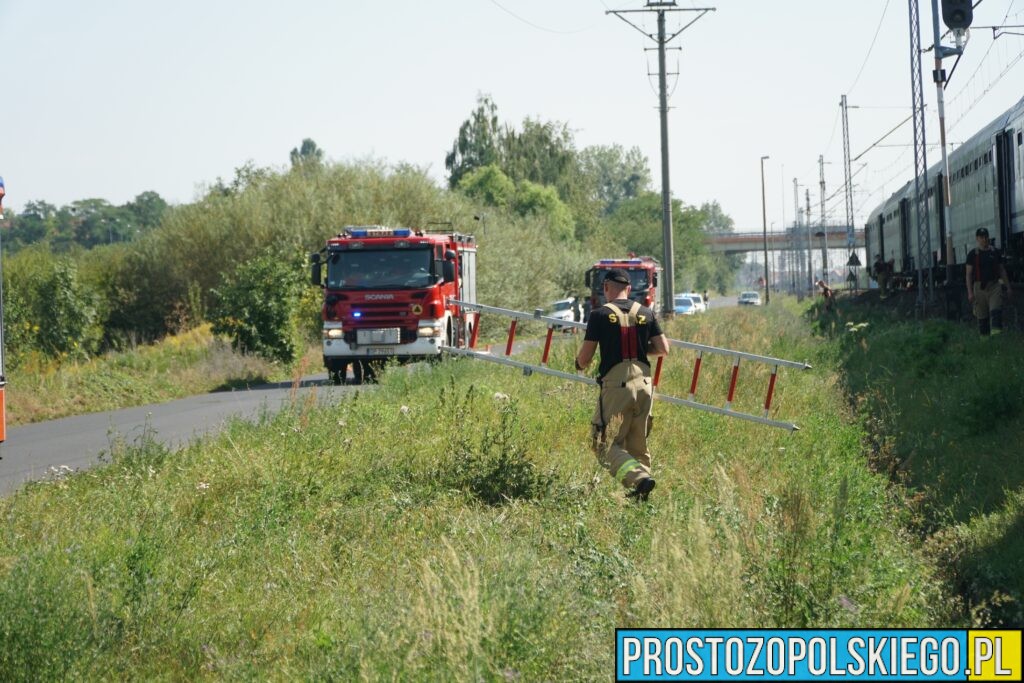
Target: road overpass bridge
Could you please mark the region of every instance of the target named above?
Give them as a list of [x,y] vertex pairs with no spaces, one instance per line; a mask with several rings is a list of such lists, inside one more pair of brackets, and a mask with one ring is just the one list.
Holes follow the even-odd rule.
[[[705,241],[711,253],[731,254],[753,252],[764,252],[765,240],[763,230],[759,231],[726,233],[707,237]],[[807,248],[807,227],[800,227],[795,230],[780,231],[767,234],[767,247],[769,251],[784,251]],[[827,244],[830,251],[847,248],[847,230],[845,226],[827,226]],[[812,248],[819,249],[823,246],[823,239],[815,235],[822,230],[811,225]],[[865,247],[864,229],[855,230],[855,248]]]

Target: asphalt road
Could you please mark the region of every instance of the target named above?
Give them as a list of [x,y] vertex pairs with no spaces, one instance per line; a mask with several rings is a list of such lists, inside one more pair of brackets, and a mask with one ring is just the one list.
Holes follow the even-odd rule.
[[712,310],[721,308],[734,307],[738,305],[738,296],[734,295],[729,296],[717,296],[711,297],[708,308]]
[[[232,417],[254,419],[266,411],[272,413],[292,401],[292,382],[258,385],[250,389],[205,394],[164,403],[70,417],[11,428],[7,430],[7,441],[0,446],[0,495],[6,495],[27,481],[43,478],[54,468],[84,469],[98,463],[100,454],[109,449],[113,438],[120,436],[130,443],[141,435],[148,426],[157,440],[173,448],[184,446],[197,437],[218,430]],[[299,397],[315,389],[320,402],[331,403],[363,387],[330,385],[324,373],[304,378],[296,392]]]

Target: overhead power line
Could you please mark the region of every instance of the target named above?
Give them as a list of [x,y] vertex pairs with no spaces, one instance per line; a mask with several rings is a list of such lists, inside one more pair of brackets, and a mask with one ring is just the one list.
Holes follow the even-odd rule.
[[490,0],[491,3],[513,18],[535,29],[546,32],[556,34],[574,34],[583,32],[592,29],[593,26],[584,27],[579,29],[566,30],[554,29],[540,25],[517,14],[504,6],[496,0]]
[[886,2],[874,34],[863,62],[855,78],[853,83],[846,91],[847,95],[851,94],[858,83],[869,60],[883,24],[891,0],[886,0]]
[[851,160],[854,162],[858,160],[874,147],[883,141],[890,135],[907,123],[914,116],[911,114],[894,127],[884,134],[884,135],[854,158]]

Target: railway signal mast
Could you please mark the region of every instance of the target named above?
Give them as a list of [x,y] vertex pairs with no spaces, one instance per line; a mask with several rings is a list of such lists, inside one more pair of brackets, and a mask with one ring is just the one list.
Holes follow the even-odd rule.
[[[664,287],[663,294],[663,311],[669,316],[674,309],[674,252],[669,171],[668,122],[668,97],[665,46],[707,13],[717,8],[681,8],[676,6],[675,0],[661,1],[648,0],[644,9],[608,10],[605,14],[613,14],[655,42],[657,46],[659,65],[659,101],[661,141],[662,186]],[[697,12],[697,16],[671,35],[666,34],[666,16],[667,12]],[[630,14],[655,12],[657,16],[657,34],[650,34],[633,22],[625,15]]]
[[942,18],[947,27],[952,30],[956,43],[956,48],[950,48],[940,45],[941,40],[939,22],[938,0],[932,0],[933,47],[935,64],[933,78],[936,84],[942,164],[942,223],[945,227],[946,243],[946,282],[947,300],[954,296],[953,269],[954,255],[953,251],[952,228],[950,217],[951,198],[945,124],[944,99],[944,92],[947,76],[941,62],[945,57],[962,54],[965,35],[973,20],[973,9],[971,0],[942,0]]

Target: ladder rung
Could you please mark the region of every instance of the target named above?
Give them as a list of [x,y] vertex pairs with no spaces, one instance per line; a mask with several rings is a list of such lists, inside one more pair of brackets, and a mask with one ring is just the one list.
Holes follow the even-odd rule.
[[703,351],[699,351],[696,358],[689,393],[689,398],[692,402],[695,396],[702,362]]
[[516,329],[517,323],[517,319],[512,319],[509,330],[509,335],[506,347],[505,356],[510,356],[511,355]]
[[764,406],[764,415],[766,418],[769,414],[777,377],[778,366],[774,366],[771,374],[766,398]]
[[738,355],[734,360],[728,393],[726,409],[730,409],[734,398],[735,390],[738,378],[740,359]]
[[547,329],[547,332],[544,349],[541,362],[541,365],[547,366],[552,341],[554,326],[549,325]]

